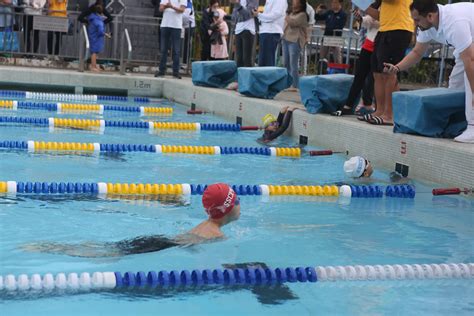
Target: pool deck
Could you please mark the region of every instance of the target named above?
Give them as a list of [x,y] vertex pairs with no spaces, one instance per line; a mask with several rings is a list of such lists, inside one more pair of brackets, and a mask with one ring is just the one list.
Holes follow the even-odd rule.
[[[463,187],[474,187],[474,145],[457,143],[448,139],[439,139],[403,134],[392,133],[393,128],[388,126],[375,126],[359,121],[354,117],[333,117],[329,115],[314,115],[301,111],[295,111],[292,124],[287,134],[297,141],[302,136],[306,136],[309,144],[337,151],[349,151],[350,155],[364,155],[377,166],[394,171],[396,162],[409,166],[409,177],[436,182],[446,186]],[[157,79],[150,75],[136,74],[119,75],[107,73],[103,74],[81,73],[69,70],[58,70],[2,66],[0,70],[0,89],[62,89],[63,93],[73,93],[100,94],[100,90],[120,94],[126,93],[131,96],[165,97],[188,106],[194,103],[198,109],[206,110],[233,122],[240,116],[243,125],[260,125],[260,118],[268,113],[277,113],[280,107],[288,105],[303,108],[297,93],[281,93],[273,100],[268,100],[245,97],[234,91],[194,86],[189,77],[178,80],[169,77]]]

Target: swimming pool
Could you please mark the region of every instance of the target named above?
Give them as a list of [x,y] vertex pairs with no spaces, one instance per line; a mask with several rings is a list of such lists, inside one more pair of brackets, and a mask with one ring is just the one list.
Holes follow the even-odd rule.
[[[186,232],[205,218],[199,195],[177,203],[140,199],[94,198],[88,197],[19,195],[15,197],[1,196],[0,204],[1,223],[0,252],[2,261],[0,275],[69,272],[170,270],[219,268],[227,264],[260,262],[272,267],[287,267],[325,265],[355,265],[472,262],[474,258],[473,201],[462,197],[432,197],[430,191],[434,184],[415,182],[417,194],[415,199],[388,198],[376,199],[354,199],[341,203],[334,197],[275,197],[241,196],[242,214],[240,220],[225,227],[226,240],[187,248],[172,248],[161,251],[117,258],[84,258],[27,252],[22,249],[23,245],[42,241],[63,243],[106,242],[154,234],[173,235]],[[474,304],[471,294],[474,288],[470,280],[440,280],[436,281],[349,282],[339,283],[298,283],[275,287],[249,287],[239,288],[217,287],[182,289],[91,292],[75,294],[47,293],[43,294],[1,293],[2,313],[9,315],[40,314],[155,314],[159,312],[166,314],[289,314],[473,314]],[[67,155],[55,153],[32,153],[16,150],[0,150],[0,180],[52,182],[195,183],[227,182],[233,184],[324,184],[345,181],[342,171],[344,156],[304,157],[298,159],[248,155],[160,155],[144,152],[94,155]],[[161,131],[151,134],[146,130],[107,128],[103,134],[76,130],[56,130],[52,133],[46,128],[1,124],[0,129],[1,140],[193,145],[232,146],[256,146],[257,132],[173,132]],[[211,115],[187,116],[185,106],[173,105],[173,117],[153,117],[154,120],[211,123],[224,121]],[[133,114],[106,112],[102,115],[60,115],[66,117],[136,121],[140,118]],[[27,110],[15,111],[1,110],[1,116],[46,118],[59,115],[51,112]],[[383,180],[388,179],[388,170],[376,170],[374,177]],[[291,139],[283,138],[278,144],[283,146],[294,145]]]

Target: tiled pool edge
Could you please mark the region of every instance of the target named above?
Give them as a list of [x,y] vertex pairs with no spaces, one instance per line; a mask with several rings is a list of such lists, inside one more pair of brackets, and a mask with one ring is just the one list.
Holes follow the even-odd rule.
[[[394,134],[391,127],[378,127],[356,121],[354,118],[337,118],[326,115],[312,115],[297,111],[294,116],[293,123],[288,134],[296,139],[301,135],[309,137],[309,144],[335,150],[349,150],[351,155],[359,154],[368,156],[376,166],[393,170],[396,162],[410,166],[410,177],[441,183],[448,186],[474,186],[474,145],[458,144],[450,140],[428,138],[402,134]],[[217,115],[235,122],[237,116],[241,117],[244,125],[259,125],[261,117],[268,112],[276,113],[283,104],[291,106],[291,102],[257,99],[244,97],[233,91],[206,88],[193,86],[191,80],[155,79],[150,76],[134,75],[130,76],[102,75],[56,70],[16,67],[0,67],[0,84],[23,84],[64,86],[73,88],[78,94],[85,88],[97,88],[128,91],[131,96],[148,96],[172,98],[178,102],[187,105],[194,103],[200,108],[212,111]]]
[[[366,155],[376,165],[393,171],[397,162],[410,166],[410,177],[436,182],[451,186],[474,187],[474,145],[456,143],[447,139],[436,139],[410,135],[392,133],[392,127],[374,126],[358,121],[353,117],[346,117],[338,118],[327,115],[312,115],[304,112],[296,111],[288,134],[298,141],[300,135],[307,136],[309,144],[335,150],[349,150],[351,155]],[[260,118],[267,113],[277,113],[280,106],[295,104],[290,102],[250,98],[242,96],[235,92],[219,89],[213,89],[193,86],[190,81],[165,80],[163,86],[164,96],[175,100],[180,103],[188,105],[195,103],[198,108],[209,110],[220,116],[235,122],[236,117],[241,117],[244,125],[261,125]]]

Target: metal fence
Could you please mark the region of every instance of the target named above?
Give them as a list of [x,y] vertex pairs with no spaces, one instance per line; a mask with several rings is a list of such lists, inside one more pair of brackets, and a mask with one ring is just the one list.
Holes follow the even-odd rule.
[[[43,30],[36,30],[35,16],[27,15],[13,6],[0,5],[0,55],[18,57],[50,58],[55,55],[60,60],[71,62],[78,61],[78,70],[83,71],[88,57],[88,50],[86,46],[87,30],[77,19],[80,13],[76,11],[68,11],[68,17],[63,19],[67,25],[63,33]],[[158,65],[160,56],[159,51],[159,26],[162,19],[154,17],[122,14],[120,15],[113,15],[114,19],[107,27],[107,32],[111,33],[111,38],[106,40],[104,51],[99,56],[102,61],[115,66],[119,66],[122,74],[136,67],[141,67],[149,71]],[[301,66],[301,73],[305,75],[321,73],[322,69],[319,56],[322,45],[324,29],[320,26],[314,26],[309,40],[302,53]],[[353,65],[360,51],[359,34],[352,29],[345,29],[341,37],[345,63]],[[439,44],[433,44],[428,56],[439,62],[439,85],[443,84],[445,67],[449,66],[444,60],[452,58],[452,50]],[[183,60],[184,49],[181,49],[181,60],[185,65],[184,72],[189,73],[191,61],[199,53],[192,51],[199,38],[198,32],[192,36],[188,27],[188,37],[193,39],[184,45],[188,45],[187,59]],[[233,58],[234,47],[231,33],[228,41],[230,58]],[[47,66],[65,67],[61,62]],[[59,51],[55,54],[55,45],[59,40]],[[38,42],[38,50],[35,50],[35,42]],[[228,29],[233,30],[232,24]],[[352,72],[354,67],[350,67]]]

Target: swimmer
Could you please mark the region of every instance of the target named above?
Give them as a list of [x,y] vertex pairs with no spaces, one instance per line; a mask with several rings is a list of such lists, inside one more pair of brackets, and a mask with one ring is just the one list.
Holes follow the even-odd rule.
[[25,251],[55,254],[65,254],[70,256],[94,258],[103,257],[118,257],[135,254],[154,252],[177,246],[188,246],[199,243],[217,241],[225,236],[220,228],[240,218],[240,202],[239,198],[232,188],[223,183],[217,183],[207,187],[203,194],[202,201],[204,208],[208,218],[190,231],[172,238],[161,235],[142,236],[131,239],[122,240],[117,242],[95,243],[71,244],[47,243],[38,243],[28,244],[21,247]]
[[270,142],[274,140],[284,133],[288,128],[291,121],[293,111],[298,109],[302,111],[302,109],[291,107],[286,106],[281,109],[277,119],[271,114],[266,115],[262,118],[264,133],[260,139],[259,137],[259,141],[266,143]]
[[404,177],[399,173],[395,171],[390,173],[389,177],[390,181],[379,179],[372,179],[371,177],[373,173],[373,167],[370,161],[362,156],[356,156],[352,157],[344,163],[344,171],[346,175],[354,180],[358,180],[355,182],[374,183],[397,183],[401,184],[411,182],[408,178]]

